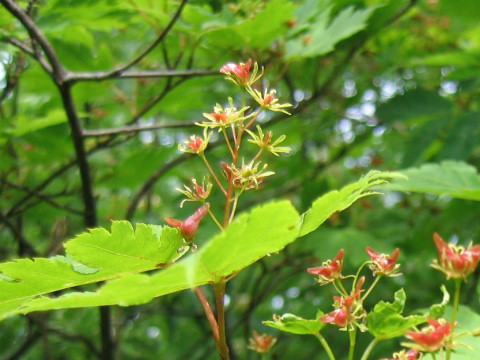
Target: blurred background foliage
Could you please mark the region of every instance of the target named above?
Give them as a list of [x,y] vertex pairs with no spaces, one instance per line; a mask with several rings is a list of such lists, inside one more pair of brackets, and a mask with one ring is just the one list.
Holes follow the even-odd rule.
[[[125,0],[20,0],[16,2],[46,37],[67,75],[87,74],[61,83],[37,59],[46,59],[43,47],[7,9],[12,0],[0,0],[0,261],[26,256],[50,256],[63,252],[61,242],[95,225],[107,226],[115,218],[163,225],[163,216],[182,218],[193,211],[192,204],[180,209],[181,194],[174,189],[205,173],[199,159],[180,154],[176,146],[198,131],[193,125],[218,102],[224,105],[230,95],[238,100],[239,92],[217,70],[227,62],[246,62],[250,57],[266,68],[262,86],[276,88],[280,99],[294,104],[292,116],[266,115],[259,121],[276,135],[287,134],[286,143],[294,150],[289,156],[269,157],[269,167],[277,172],[258,192],[247,194],[240,205],[242,210],[269,199],[289,198],[302,213],[309,207],[313,198],[355,180],[370,169],[395,170],[452,160],[480,168],[480,7],[477,0],[450,1],[446,0],[239,0],[235,1],[209,0]],[[379,299],[392,300],[394,292],[404,286],[407,293],[407,313],[440,302],[442,275],[427,266],[436,253],[431,238],[435,230],[448,239],[464,244],[480,238],[480,202],[435,194],[387,191],[385,195],[361,200],[345,212],[332,216],[321,229],[293,243],[285,251],[260,261],[241,272],[227,289],[227,322],[232,359],[255,359],[259,356],[246,348],[253,329],[261,333],[275,331],[260,324],[276,313],[290,312],[312,319],[317,310],[331,311],[331,291],[318,286],[304,270],[333,256],[342,246],[346,251],[346,268],[352,271],[366,258],[365,245],[387,253],[399,246],[403,277],[388,280],[373,293],[372,306]],[[216,359],[215,346],[199,303],[191,291],[159,298],[145,306],[109,309],[115,347],[109,358],[128,359]],[[78,359],[103,358],[98,309],[81,309],[32,314],[26,317],[12,317],[0,323],[0,357],[4,359]],[[271,359],[326,359],[316,339],[274,333],[279,338]],[[75,140],[83,146],[96,208],[92,209],[85,200],[85,184]],[[93,75],[127,64],[163,34],[167,35],[142,58],[124,71],[99,80]],[[463,301],[475,312],[479,311],[478,270],[466,287]],[[390,356],[399,344],[394,341],[379,345],[371,358]],[[199,245],[216,231],[214,224],[205,221],[198,236]],[[340,353],[345,340],[333,330],[324,334]],[[225,158],[224,149],[212,147],[207,154],[215,165]],[[67,112],[61,95],[71,94],[76,118]],[[213,210],[221,194],[215,191],[211,200]],[[359,336],[361,348],[371,339]],[[85,210],[95,211],[89,219]],[[75,119],[79,129],[71,128]]]

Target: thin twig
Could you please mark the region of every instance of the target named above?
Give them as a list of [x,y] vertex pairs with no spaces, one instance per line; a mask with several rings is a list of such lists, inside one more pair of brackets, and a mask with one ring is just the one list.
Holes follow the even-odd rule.
[[213,71],[208,69],[200,69],[190,70],[155,70],[133,71],[119,71],[112,75],[111,76],[111,71],[87,72],[70,72],[66,74],[65,81],[69,82],[88,81],[92,81],[99,82],[114,79],[150,78],[168,78],[181,77],[185,78],[202,76],[219,75],[221,74],[217,71]]
[[18,48],[39,62],[39,63],[49,75],[53,72],[51,65],[42,57],[38,57],[34,50],[27,45],[20,41],[20,40],[13,37],[7,36],[2,36],[1,38],[0,36],[0,41],[2,41],[10,44]]
[[52,68],[52,74],[53,78],[57,84],[61,83],[63,81],[64,71],[62,66],[54,50],[43,33],[39,29],[27,13],[13,0],[0,0],[0,3],[16,18],[20,21],[27,31],[32,39],[32,40],[39,44]]
[[[94,80],[99,81],[117,77],[130,68],[138,63],[143,59],[159,44],[163,41],[181,15],[182,11],[188,0],[182,0],[177,10],[165,28],[159,36],[145,49],[142,52],[129,62],[119,67],[110,71],[102,72],[96,72],[84,73],[80,78],[74,73],[68,74],[67,79],[70,82],[81,80]],[[1,1],[12,1],[10,0],[0,0]]]
[[82,137],[101,137],[105,136],[125,134],[136,133],[144,131],[156,130],[160,129],[171,128],[182,128],[191,127],[195,126],[195,121],[186,121],[182,122],[178,121],[180,122],[164,123],[149,125],[138,125],[124,126],[115,128],[105,129],[83,130]]
[[29,194],[36,197],[57,208],[73,214],[83,216],[84,212],[83,211],[72,208],[66,205],[60,204],[52,200],[52,197],[48,195],[43,194],[33,189],[27,188],[29,187],[14,184],[8,181],[5,181],[6,184],[11,187],[28,193]]
[[36,251],[29,242],[28,242],[20,231],[10,220],[9,218],[5,216],[1,211],[0,214],[0,221],[4,223],[10,230],[18,242],[19,248],[19,254],[20,256],[31,255],[36,255],[37,253]]

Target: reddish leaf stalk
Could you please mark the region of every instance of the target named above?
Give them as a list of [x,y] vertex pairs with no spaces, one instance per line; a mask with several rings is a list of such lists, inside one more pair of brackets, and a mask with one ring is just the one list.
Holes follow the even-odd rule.
[[215,316],[205,295],[200,287],[196,287],[195,286],[194,291],[202,306],[203,310],[212,330],[213,336],[218,350],[220,351],[219,342],[219,334],[218,325]]

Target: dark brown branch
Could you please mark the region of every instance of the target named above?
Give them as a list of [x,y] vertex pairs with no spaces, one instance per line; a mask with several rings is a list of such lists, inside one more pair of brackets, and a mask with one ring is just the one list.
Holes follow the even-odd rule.
[[20,256],[31,255],[36,255],[37,253],[36,251],[29,242],[28,242],[20,231],[10,220],[9,218],[5,216],[1,211],[0,213],[0,221],[4,223],[9,229],[12,233],[18,242],[19,250],[19,254]]
[[[143,51],[136,57],[126,64],[110,71],[104,72],[99,72],[83,73],[82,80],[88,80],[89,77],[93,77],[97,81],[105,80],[111,78],[115,78],[117,77],[130,68],[138,63],[148,55],[157,45],[161,43],[168,34],[173,27],[176,22],[179,18],[188,0],[183,0],[168,24],[159,36]],[[68,77],[69,82],[74,81],[75,75],[73,74]],[[1,1],[10,1],[8,0],[0,0]]]
[[195,121],[187,121],[183,122],[163,123],[151,125],[143,125],[125,126],[116,128],[106,129],[84,130],[82,135],[85,137],[100,137],[112,135],[127,134],[140,132],[145,131],[155,130],[169,128],[182,128],[195,126]]
[[101,354],[90,339],[82,335],[78,334],[71,334],[64,331],[60,329],[50,327],[46,329],[49,333],[53,333],[65,339],[77,341],[83,343],[90,352],[99,358],[101,358]]
[[71,88],[68,86],[59,86],[59,90],[72,133],[71,135],[76,154],[77,164],[79,168],[82,186],[82,191],[83,201],[85,206],[84,211],[84,222],[87,227],[93,227],[97,226],[96,204],[93,192],[91,175],[87,157],[87,153],[85,147],[82,136],[82,131],[71,93]]
[[[5,181],[6,184],[11,187],[16,189],[21,190],[29,194],[42,200],[56,208],[66,211],[73,214],[82,216],[84,215],[83,211],[78,210],[70,207],[66,205],[60,204],[52,200],[52,196],[46,195],[39,192],[33,189],[27,188],[29,187],[14,184],[8,181]],[[12,215],[15,214],[14,212]]]
[[112,74],[112,71],[86,72],[70,72],[66,74],[65,81],[69,82],[88,81],[96,81],[98,82],[113,79],[151,78],[161,78],[205,76],[214,75],[219,75],[218,71],[214,71],[207,69],[197,69],[195,70],[162,70],[128,71],[117,71]]
[[32,40],[33,41],[39,44],[52,68],[52,74],[56,83],[60,83],[63,81],[64,71],[62,66],[56,55],[54,50],[42,32],[38,28],[28,14],[24,12],[22,8],[13,0],[0,0],[0,3],[16,18],[21,22],[29,34]]
[[19,40],[13,37],[2,36],[0,40],[1,41],[8,43],[18,48],[39,62],[39,63],[44,69],[47,73],[51,74],[53,70],[49,63],[45,61],[46,60],[42,57],[37,55],[33,49]]
[[41,183],[34,188],[31,193],[29,193],[20,199],[6,212],[6,216],[10,216],[16,212],[24,203],[36,195],[34,193],[38,193],[48,186],[50,183],[60,176],[65,172],[71,168],[76,164],[76,160],[72,160],[59,168],[55,171],[46,179]]
[[144,184],[137,192],[127,210],[125,217],[126,220],[131,220],[141,200],[151,189],[157,180],[167,172],[191,156],[190,154],[185,153],[166,163],[153,173],[150,177]]

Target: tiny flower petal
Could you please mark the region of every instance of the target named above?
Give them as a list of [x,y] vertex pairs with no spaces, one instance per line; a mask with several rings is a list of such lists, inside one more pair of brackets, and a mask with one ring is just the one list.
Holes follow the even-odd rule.
[[342,327],[347,325],[348,317],[348,309],[344,307],[342,307],[322,316],[318,320],[319,322],[334,324]]

